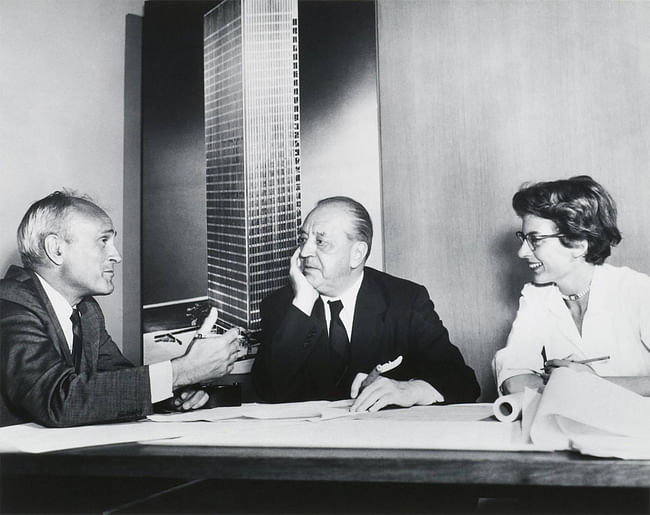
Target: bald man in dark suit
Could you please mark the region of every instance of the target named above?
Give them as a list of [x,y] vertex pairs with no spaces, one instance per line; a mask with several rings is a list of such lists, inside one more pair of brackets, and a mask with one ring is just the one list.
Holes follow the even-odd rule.
[[[364,266],[372,243],[372,224],[368,213],[361,204],[347,197],[333,197],[319,202],[306,219],[301,231],[299,247],[292,257],[290,268],[290,285],[269,296],[261,305],[262,341],[253,369],[253,381],[260,398],[276,402],[305,400],[355,398],[352,410],[377,410],[389,405],[405,406],[476,401],[480,391],[473,370],[466,365],[459,350],[450,343],[448,333],[435,311],[425,287]],[[375,366],[400,357],[402,364],[362,389],[365,377]]]

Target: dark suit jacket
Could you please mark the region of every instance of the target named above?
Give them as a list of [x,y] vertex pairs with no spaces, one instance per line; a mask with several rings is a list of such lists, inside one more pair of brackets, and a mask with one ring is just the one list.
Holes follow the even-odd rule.
[[0,426],[31,421],[53,427],[69,426],[112,421],[134,420],[152,413],[152,409],[148,367],[134,367],[121,353],[106,331],[103,314],[97,302],[91,297],[85,298],[78,306],[82,319],[83,351],[80,374],[75,373],[71,353],[54,311],[38,279],[32,272],[12,266],[0,284]]
[[480,390],[473,370],[466,365],[458,349],[450,343],[448,333],[435,311],[425,287],[366,267],[356,303],[350,346],[349,362],[343,376],[333,371],[327,330],[324,320],[313,312],[310,317],[292,305],[293,291],[288,286],[275,292],[265,299],[261,306],[262,331],[260,348],[252,370],[253,383],[261,399],[274,402],[349,398],[351,384],[357,372],[369,372],[378,364],[403,356],[403,363],[386,376],[398,380],[421,379],[427,381],[443,395],[446,403],[473,402],[479,397]]

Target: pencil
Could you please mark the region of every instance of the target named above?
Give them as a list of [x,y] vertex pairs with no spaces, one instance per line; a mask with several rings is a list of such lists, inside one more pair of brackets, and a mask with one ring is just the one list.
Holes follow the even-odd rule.
[[586,359],[582,360],[572,361],[573,363],[582,364],[586,364],[599,361],[604,361],[610,359],[609,355],[605,356],[604,356]]

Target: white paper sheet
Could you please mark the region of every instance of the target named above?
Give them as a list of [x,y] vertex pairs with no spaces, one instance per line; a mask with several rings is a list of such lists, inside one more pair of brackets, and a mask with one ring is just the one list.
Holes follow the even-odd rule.
[[521,443],[521,428],[519,423],[500,423],[496,421],[432,421],[345,418],[312,423],[303,421],[234,419],[216,423],[203,423],[187,424],[186,436],[172,440],[159,440],[142,443],[153,445],[229,446],[334,448],[413,449],[507,450],[530,451],[538,450],[533,446]]
[[524,435],[526,431],[526,419],[530,420],[530,436],[533,443],[538,447],[557,449],[577,449],[581,452],[600,456],[604,455],[629,459],[635,457],[644,458],[650,445],[650,399],[623,388],[594,374],[583,372],[577,372],[568,368],[560,368],[554,371],[537,403],[524,408]]
[[322,420],[350,416],[349,406],[353,403],[351,399],[338,401],[311,401],[291,403],[266,404],[248,403],[234,407],[220,407],[209,409],[196,410],[188,412],[149,415],[148,419],[155,422],[182,422],[205,421],[211,422],[239,418],[244,418],[268,420],[273,419],[283,420],[288,419],[313,420]]
[[119,443],[141,441],[164,438],[171,438],[183,435],[181,424],[156,424],[145,421],[128,423],[94,425],[66,428],[49,428],[33,423],[16,425],[0,428],[0,447],[4,452],[17,450],[22,452],[37,453],[68,449]]

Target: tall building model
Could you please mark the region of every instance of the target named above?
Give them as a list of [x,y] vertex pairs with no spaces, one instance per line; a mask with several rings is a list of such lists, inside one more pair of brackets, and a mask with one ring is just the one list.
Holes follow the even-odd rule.
[[208,252],[208,298],[219,311],[219,322],[223,327],[239,326],[254,334],[259,328],[259,304],[266,295],[287,283],[289,259],[296,247],[297,232],[300,226],[300,133],[297,0],[225,0],[204,16],[204,66]]

